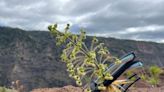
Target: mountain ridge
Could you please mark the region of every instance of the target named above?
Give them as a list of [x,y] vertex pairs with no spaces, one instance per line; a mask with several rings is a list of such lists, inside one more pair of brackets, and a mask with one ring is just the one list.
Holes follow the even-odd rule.
[[[63,47],[64,46],[58,47],[55,44],[55,40],[50,34],[48,31],[25,31],[21,29],[18,28],[0,27],[0,86],[10,86],[12,81],[19,80],[27,87],[27,91],[35,88],[48,87],[52,87],[56,86],[59,87],[67,85],[75,85],[74,81],[68,77],[68,74],[65,69],[65,64],[61,62],[60,61],[60,54]],[[155,65],[153,64],[163,67],[164,65],[164,44],[157,43],[153,42],[135,41],[131,40],[124,40],[113,38],[108,38],[98,37],[99,41],[104,43],[108,47],[110,52],[114,55],[120,57],[130,52],[135,52],[137,56],[137,60],[138,59],[144,62],[144,65]],[[88,35],[86,42],[87,45],[89,45],[91,41],[92,37]]]

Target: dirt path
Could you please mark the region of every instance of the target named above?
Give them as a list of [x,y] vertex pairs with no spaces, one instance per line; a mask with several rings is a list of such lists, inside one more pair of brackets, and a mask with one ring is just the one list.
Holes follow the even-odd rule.
[[[46,88],[36,89],[31,92],[82,92],[82,89],[78,87],[68,86],[64,86],[66,87],[58,88]],[[163,87],[157,88],[133,88],[128,92],[164,92],[164,85]]]

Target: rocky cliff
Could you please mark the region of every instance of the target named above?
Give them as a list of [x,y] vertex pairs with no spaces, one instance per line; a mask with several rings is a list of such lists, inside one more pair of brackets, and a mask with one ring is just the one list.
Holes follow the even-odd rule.
[[[12,81],[19,80],[20,80],[27,90],[30,90],[34,88],[48,87],[52,87],[56,86],[59,87],[67,85],[72,85],[76,84],[68,77],[66,70],[65,72],[65,67],[64,63],[60,62],[60,60],[59,56],[61,52],[62,47],[56,47],[54,39],[50,36],[49,32],[43,31],[26,31],[16,28],[0,27],[0,86],[10,86]],[[122,40],[111,38],[97,38],[101,41],[99,42],[104,42],[109,49],[113,55],[119,56],[119,57],[129,52],[133,51],[136,53],[140,60],[141,60],[147,65],[155,64],[160,66],[164,66],[164,44],[162,44],[151,42],[136,41],[128,40]],[[86,43],[89,45],[92,37],[87,37]]]

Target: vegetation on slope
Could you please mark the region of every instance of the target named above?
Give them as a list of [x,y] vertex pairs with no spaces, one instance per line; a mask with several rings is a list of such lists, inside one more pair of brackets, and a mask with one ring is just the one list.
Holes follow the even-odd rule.
[[[62,63],[61,63],[59,58],[61,53],[61,49],[64,47],[62,45],[61,48],[56,47],[54,43],[54,39],[52,38],[48,32],[42,31],[26,31],[16,28],[0,27],[0,86],[9,86],[11,85],[11,81],[20,80],[22,81],[23,85],[27,87],[28,91],[34,88],[47,87],[52,87],[56,86],[60,87],[71,83],[72,85],[76,84],[66,75],[68,74],[65,70],[66,66]],[[133,41],[129,40],[120,40],[112,38],[106,38],[98,37],[99,41],[105,43],[110,52],[114,55],[120,57],[126,53],[133,51],[137,53],[138,57],[142,57],[140,58],[145,64],[146,65],[150,65],[155,64],[160,66],[164,66],[164,62],[161,60],[164,60],[164,44],[160,44],[152,42]],[[90,45],[90,44],[92,37],[87,37],[86,41],[86,45]]]

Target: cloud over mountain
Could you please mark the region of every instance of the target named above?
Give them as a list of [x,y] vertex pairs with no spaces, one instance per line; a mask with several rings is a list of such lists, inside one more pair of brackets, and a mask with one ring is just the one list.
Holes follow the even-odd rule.
[[0,25],[6,26],[19,27],[24,29],[33,30],[46,30],[47,26],[52,23],[57,23],[63,27],[65,23],[70,23],[72,26],[72,31],[76,32],[76,30],[82,27],[86,29],[88,34],[102,36],[111,36],[119,38],[130,39],[143,40],[147,40],[160,42],[164,41],[164,0],[156,0],[152,1],[148,0],[0,0]]

